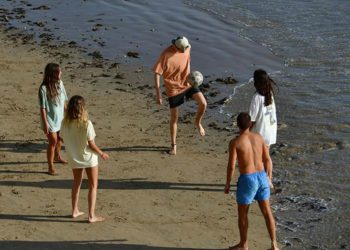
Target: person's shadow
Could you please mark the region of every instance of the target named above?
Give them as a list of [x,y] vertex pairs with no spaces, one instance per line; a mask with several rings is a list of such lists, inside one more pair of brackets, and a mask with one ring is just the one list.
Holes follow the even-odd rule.
[[[133,178],[131,179],[99,179],[99,189],[129,190],[161,190],[166,189],[170,190],[193,191],[221,192],[225,189],[223,184],[206,183],[196,183],[174,182],[153,181],[149,181],[145,178]],[[25,186],[30,187],[51,188],[56,189],[71,189],[72,185],[72,180],[62,179],[38,181],[33,182],[23,181],[0,181],[0,186],[8,186],[21,187]],[[82,188],[87,188],[88,184],[86,179],[83,180]]]
[[47,149],[47,144],[46,140],[42,139],[36,139],[34,140],[0,140],[0,152],[6,152],[4,151],[19,153],[40,153]]
[[[25,154],[42,153],[47,150],[47,141],[43,139],[36,139],[34,140],[0,140],[0,152],[20,153]],[[171,148],[160,146],[145,146],[140,145],[136,146],[129,146],[109,148],[102,148],[103,151],[110,152],[114,151],[119,152],[166,152]],[[21,161],[1,161],[0,166],[21,166],[25,167],[27,165],[47,165],[47,160],[39,161],[29,161],[27,160]],[[42,171],[10,170],[0,170],[0,173],[15,174],[23,174],[34,173],[47,174],[47,171]],[[64,144],[62,148],[64,150]]]
[[43,249],[58,250],[64,249],[85,250],[87,249],[92,250],[222,250],[224,249],[194,248],[165,247],[163,246],[153,246],[141,244],[125,244],[122,242],[127,242],[127,239],[119,239],[115,240],[107,240],[85,241],[16,241],[0,241],[0,249],[33,250],[39,250]]
[[123,152],[127,151],[128,152],[164,152],[169,150],[170,149],[169,147],[159,146],[145,146],[139,145],[137,146],[128,146],[120,147],[108,148],[104,148],[101,150],[108,152],[112,151]]

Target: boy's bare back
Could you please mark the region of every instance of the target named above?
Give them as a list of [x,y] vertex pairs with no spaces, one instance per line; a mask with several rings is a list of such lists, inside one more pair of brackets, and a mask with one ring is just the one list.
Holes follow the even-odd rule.
[[263,161],[264,157],[266,157],[266,150],[267,150],[262,137],[259,134],[247,131],[244,132],[237,137],[231,141],[231,150],[235,150],[236,152],[240,174],[245,174],[252,173],[264,170],[264,166]]

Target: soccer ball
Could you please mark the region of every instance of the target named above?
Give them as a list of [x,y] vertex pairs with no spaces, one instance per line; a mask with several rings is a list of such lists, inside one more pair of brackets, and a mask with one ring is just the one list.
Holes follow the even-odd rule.
[[192,87],[196,87],[200,86],[203,82],[203,76],[201,72],[197,71],[193,71],[189,74],[188,79],[188,80]]

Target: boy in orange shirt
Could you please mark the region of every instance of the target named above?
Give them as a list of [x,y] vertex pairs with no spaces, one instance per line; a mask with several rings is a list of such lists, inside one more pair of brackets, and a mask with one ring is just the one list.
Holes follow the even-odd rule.
[[191,47],[186,37],[178,37],[172,41],[172,45],[167,48],[163,51],[154,67],[154,71],[155,73],[154,78],[156,93],[156,100],[158,104],[162,104],[162,98],[160,90],[160,76],[163,76],[163,79],[167,96],[169,101],[170,111],[170,121],[171,149],[168,154],[175,155],[176,153],[176,146],[177,124],[179,113],[179,106],[184,103],[185,97],[194,99],[197,102],[198,106],[197,114],[195,120],[195,126],[201,136],[205,136],[205,131],[201,124],[201,121],[206,109],[207,104],[203,95],[199,89],[191,86],[188,82],[187,78],[190,72],[190,53]]

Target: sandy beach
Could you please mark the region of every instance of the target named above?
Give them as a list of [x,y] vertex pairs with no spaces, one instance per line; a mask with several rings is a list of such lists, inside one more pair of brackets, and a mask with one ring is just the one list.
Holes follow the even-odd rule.
[[[0,39],[0,89],[2,96],[0,103],[0,222],[0,249],[175,249],[225,249],[239,240],[235,199],[223,193],[227,159],[227,145],[235,132],[222,131],[209,128],[206,122],[207,136],[200,138],[194,128],[191,117],[184,117],[179,124],[178,143],[178,155],[174,157],[163,153],[169,147],[168,122],[168,107],[155,105],[153,83],[151,70],[141,67],[102,62],[96,58],[83,56],[75,46],[42,47],[32,42],[22,44],[23,37],[1,32]],[[70,190],[72,183],[71,167],[67,165],[56,165],[59,176],[47,176],[46,149],[47,141],[40,127],[37,91],[41,82],[43,69],[47,62],[58,62],[62,68],[62,78],[69,96],[80,94],[86,98],[89,114],[97,132],[96,142],[102,149],[110,154],[110,161],[100,161],[99,187],[96,213],[108,218],[104,223],[88,224],[86,215],[75,219],[70,218],[71,210]],[[264,221],[256,204],[252,204],[250,214],[249,240],[251,249],[270,249],[270,244]],[[80,200],[81,210],[87,211],[87,186],[84,182]]]

